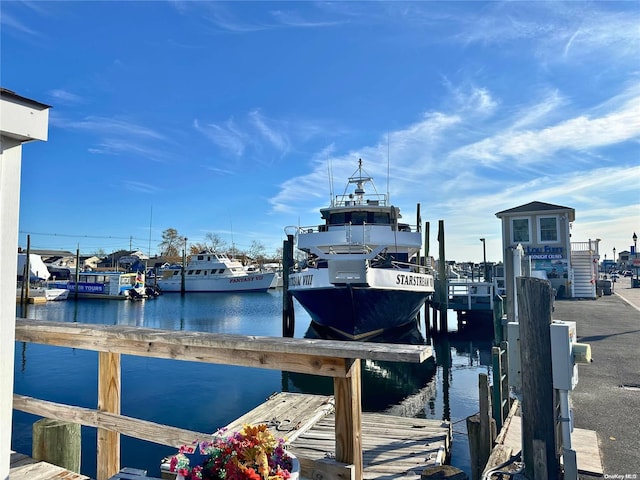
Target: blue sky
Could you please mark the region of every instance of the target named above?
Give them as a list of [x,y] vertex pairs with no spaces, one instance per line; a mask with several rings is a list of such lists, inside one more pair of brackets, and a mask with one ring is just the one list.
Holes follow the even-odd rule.
[[437,220],[445,220],[447,259],[482,261],[481,236],[486,238],[487,260],[501,260],[501,225],[494,213],[536,200],[576,208],[572,241],[601,238],[601,254],[629,249],[633,232],[640,232],[640,2],[23,2],[1,2],[1,85],[19,94],[51,105],[49,141],[27,144],[23,150],[19,244],[25,248],[27,232],[33,248],[63,248],[86,253],[134,248],[155,254],[164,229],[173,228],[196,243],[212,232],[246,250],[254,239],[273,252],[283,244],[285,226],[320,224],[319,209],[330,202],[330,166],[335,193],[341,193],[346,177],[356,169],[359,157],[381,193],[388,190],[407,221],[415,223],[417,202],[421,204],[422,220],[431,222],[431,253],[437,255]]

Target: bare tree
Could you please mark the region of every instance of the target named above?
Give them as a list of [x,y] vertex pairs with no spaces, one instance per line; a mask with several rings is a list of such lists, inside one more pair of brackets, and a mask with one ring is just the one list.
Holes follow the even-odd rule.
[[248,255],[260,264],[264,263],[265,259],[265,248],[263,244],[259,241],[253,240],[250,247],[248,251]]
[[205,245],[209,248],[214,252],[222,252],[226,247],[226,243],[219,235],[215,233],[210,232],[205,235]]
[[186,238],[179,235],[176,229],[172,228],[168,228],[162,232],[162,241],[159,245],[162,256],[169,257],[180,257],[182,248],[186,242]]

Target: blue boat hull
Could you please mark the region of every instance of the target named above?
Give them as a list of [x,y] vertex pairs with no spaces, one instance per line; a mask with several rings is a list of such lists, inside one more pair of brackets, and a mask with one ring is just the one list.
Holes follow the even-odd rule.
[[384,289],[347,285],[325,288],[298,290],[291,290],[291,294],[305,309],[316,324],[329,328],[339,335],[347,339],[361,339],[379,334],[384,331],[407,325],[414,321],[420,309],[424,305],[430,294],[426,292]]

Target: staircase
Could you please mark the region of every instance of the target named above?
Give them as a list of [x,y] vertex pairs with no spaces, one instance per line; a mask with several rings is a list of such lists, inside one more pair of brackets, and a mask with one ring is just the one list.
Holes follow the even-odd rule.
[[596,285],[599,256],[597,252],[598,242],[589,240],[591,241],[587,242],[571,243],[571,267],[573,272],[572,293],[572,298],[583,298],[596,299]]

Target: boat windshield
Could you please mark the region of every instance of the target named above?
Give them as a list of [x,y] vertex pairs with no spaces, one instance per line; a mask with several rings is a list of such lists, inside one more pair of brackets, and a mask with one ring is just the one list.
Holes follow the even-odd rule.
[[367,224],[390,225],[391,221],[389,212],[384,212],[378,211],[374,212],[360,211],[349,211],[345,212],[340,212],[330,213],[327,225],[342,225],[347,224],[358,225]]

